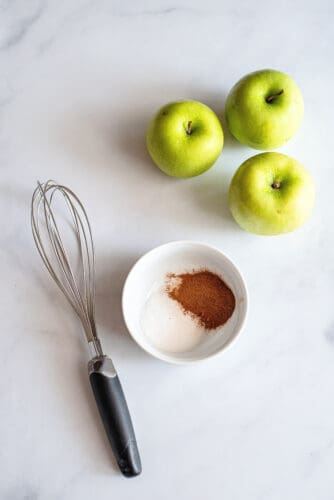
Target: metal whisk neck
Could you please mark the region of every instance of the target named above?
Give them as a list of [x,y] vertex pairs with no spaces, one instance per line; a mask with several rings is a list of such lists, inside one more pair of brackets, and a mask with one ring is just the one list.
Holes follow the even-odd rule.
[[92,358],[99,358],[104,356],[104,355],[100,341],[98,338],[94,338],[93,340],[88,342],[91,355]]

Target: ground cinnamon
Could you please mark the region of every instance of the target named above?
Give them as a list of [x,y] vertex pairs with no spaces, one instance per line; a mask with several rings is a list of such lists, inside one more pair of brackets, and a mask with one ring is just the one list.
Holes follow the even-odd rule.
[[167,280],[166,290],[170,298],[177,301],[181,306],[184,312],[193,315],[205,329],[210,330],[215,329],[224,324],[231,316],[235,308],[235,297],[231,290],[218,275],[204,269],[188,273],[178,274],[168,274]]

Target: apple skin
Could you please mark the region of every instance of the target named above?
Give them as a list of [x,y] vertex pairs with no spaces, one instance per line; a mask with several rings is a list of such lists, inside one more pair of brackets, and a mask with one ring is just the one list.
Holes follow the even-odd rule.
[[256,155],[246,160],[237,170],[232,180],[229,191],[229,204],[231,213],[238,224],[247,231],[261,235],[275,235],[293,231],[303,224],[310,214],[314,205],[315,189],[312,176],[299,162],[288,156],[274,152],[269,152]]
[[[180,178],[187,178],[199,175],[209,169],[215,162],[222,151],[224,139],[222,126],[216,114],[207,106],[197,101],[187,100],[170,103],[162,107],[151,120],[147,131],[146,142],[149,153],[153,161],[165,174]],[[190,121],[190,130],[187,128]]]
[[284,73],[270,69],[265,69],[248,74],[235,84],[227,98],[225,108],[226,119],[229,130],[236,139],[242,143],[255,149],[264,150],[276,149],[288,141],[300,127],[304,112],[304,106],[302,94],[292,78]]

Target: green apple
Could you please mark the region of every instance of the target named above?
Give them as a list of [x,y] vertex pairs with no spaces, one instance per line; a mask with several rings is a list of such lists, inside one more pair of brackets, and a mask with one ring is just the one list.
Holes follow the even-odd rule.
[[302,94],[293,79],[284,73],[274,70],[267,69],[250,73],[237,82],[228,95],[225,108],[226,119],[229,129],[234,137],[242,143],[256,149],[265,150],[275,149],[281,146],[293,136],[299,128],[303,117],[304,107]]
[[222,151],[224,138],[221,124],[216,114],[207,106],[199,102],[190,100],[170,103],[162,107],[153,118],[148,127],[146,140],[149,153],[156,165],[167,175],[184,178],[200,175],[213,165]]
[[231,213],[238,224],[247,231],[263,235],[275,235],[292,231],[301,226],[310,214],[314,204],[315,192],[314,183],[311,175],[299,162],[288,156],[274,152],[257,154],[245,161],[237,170],[232,180],[229,191],[229,202]]

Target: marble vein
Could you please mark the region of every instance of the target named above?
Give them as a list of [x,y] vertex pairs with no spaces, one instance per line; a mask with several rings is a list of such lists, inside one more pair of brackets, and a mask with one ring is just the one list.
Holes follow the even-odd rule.
[[161,16],[165,15],[181,13],[192,14],[203,14],[200,10],[194,8],[180,7],[165,7],[167,8],[157,9],[146,10],[131,12],[131,11],[119,13],[112,13],[116,17],[127,17],[148,16]]
[[[1,51],[9,49],[17,45],[22,42],[32,28],[37,22],[40,18],[44,9],[44,4],[40,3],[34,11],[28,15],[22,18],[17,20],[13,28],[9,30],[9,34],[4,39],[0,45],[0,49]],[[0,15],[1,17],[1,10]]]

